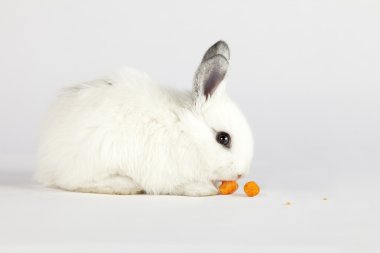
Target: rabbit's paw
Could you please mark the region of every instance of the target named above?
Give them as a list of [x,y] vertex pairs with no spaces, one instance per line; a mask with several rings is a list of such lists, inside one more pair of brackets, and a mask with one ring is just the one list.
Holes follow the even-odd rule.
[[194,183],[189,183],[181,185],[177,190],[176,194],[180,195],[191,196],[211,196],[216,195],[218,194],[218,190],[212,183],[208,183],[192,182]]
[[90,182],[82,184],[81,186],[74,189],[74,191],[90,193],[111,194],[130,195],[143,193],[144,191],[133,179],[127,176],[115,175],[110,175],[110,176],[96,180],[93,180]]

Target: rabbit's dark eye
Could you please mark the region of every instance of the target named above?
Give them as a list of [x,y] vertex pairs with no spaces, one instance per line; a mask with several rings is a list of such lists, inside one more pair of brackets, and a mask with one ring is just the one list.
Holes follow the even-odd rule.
[[216,136],[216,138],[217,142],[224,146],[228,148],[230,148],[231,144],[231,138],[229,134],[225,132],[218,132]]

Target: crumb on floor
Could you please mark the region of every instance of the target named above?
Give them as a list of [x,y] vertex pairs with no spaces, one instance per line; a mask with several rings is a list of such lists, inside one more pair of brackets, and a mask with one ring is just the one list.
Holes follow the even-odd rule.
[[289,201],[285,203],[286,206],[290,206],[291,204],[291,202]]

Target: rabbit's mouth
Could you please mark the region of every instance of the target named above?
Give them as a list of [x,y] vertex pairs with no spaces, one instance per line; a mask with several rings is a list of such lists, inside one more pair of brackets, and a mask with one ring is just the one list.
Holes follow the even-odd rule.
[[240,174],[238,175],[234,176],[236,177],[226,179],[212,180],[211,181],[214,186],[218,188],[224,180],[225,181],[236,181],[242,177],[242,175]]
[[228,177],[229,178],[216,179],[212,179],[211,182],[215,185],[221,184],[224,181],[236,181],[242,177],[242,175],[238,174],[239,175]]
[[233,179],[223,180],[225,179],[221,180],[211,180],[212,184],[216,187],[218,188],[222,183],[222,182],[227,181],[235,181],[239,178],[235,178],[237,179]]

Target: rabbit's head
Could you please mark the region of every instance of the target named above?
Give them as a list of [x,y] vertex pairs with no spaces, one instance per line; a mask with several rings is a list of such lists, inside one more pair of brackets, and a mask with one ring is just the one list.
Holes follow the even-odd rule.
[[229,64],[229,57],[230,55],[228,46],[224,41],[219,41],[207,50],[195,74],[192,94],[193,98],[192,103],[192,109],[201,123],[197,124],[196,138],[200,146],[200,152],[203,159],[209,179],[214,181],[225,180],[235,180],[244,174],[248,173],[253,155],[253,140],[250,128],[244,116],[239,109],[228,96],[226,92],[226,80]]

